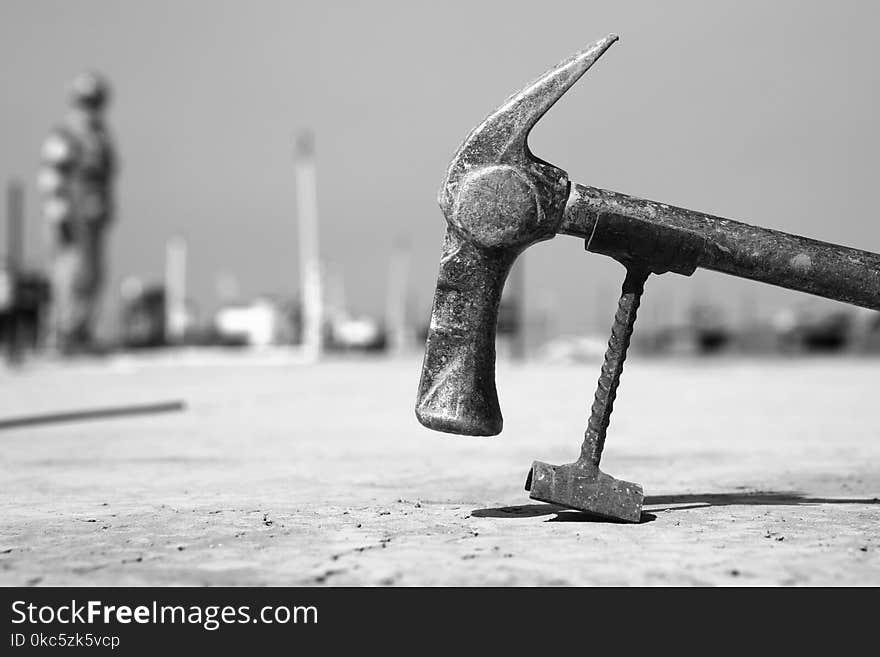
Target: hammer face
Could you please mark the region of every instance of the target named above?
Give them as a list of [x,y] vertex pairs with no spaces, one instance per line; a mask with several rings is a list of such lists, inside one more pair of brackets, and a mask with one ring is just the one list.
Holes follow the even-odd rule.
[[582,511],[605,518],[633,523],[639,522],[644,498],[642,487],[638,484],[616,479],[596,468],[573,463],[557,466],[535,461],[529,473],[525,488],[530,491],[530,498],[540,501],[563,506]]

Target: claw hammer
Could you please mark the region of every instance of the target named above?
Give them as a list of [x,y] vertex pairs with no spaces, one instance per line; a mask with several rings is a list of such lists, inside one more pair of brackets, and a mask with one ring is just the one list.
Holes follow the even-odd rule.
[[495,334],[499,302],[504,282],[517,256],[531,245],[560,233],[585,239],[586,250],[610,256],[626,266],[626,275],[579,460],[559,467],[534,461],[525,484],[532,498],[580,510],[612,520],[638,523],[644,498],[641,485],[619,480],[601,471],[599,465],[610,417],[645,282],[650,274],[672,272],[688,276],[701,267],[880,311],[880,254],[844,247],[571,182],[566,172],[534,156],[526,143],[530,130],[548,110],[619,37],[611,34],[552,68],[503,103],[468,135],[451,161],[438,198],[447,226],[416,406],[417,420],[430,429],[465,435],[497,435],[503,427],[495,382]]

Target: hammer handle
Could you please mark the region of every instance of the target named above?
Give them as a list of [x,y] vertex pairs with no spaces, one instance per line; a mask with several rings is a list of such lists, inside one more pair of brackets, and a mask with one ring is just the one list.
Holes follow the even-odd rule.
[[[653,271],[671,270],[687,274],[700,267],[844,302],[880,311],[880,255],[874,253],[824,242],[605,190],[572,184],[563,224],[559,232],[580,237],[591,242],[603,245],[602,253],[623,260],[654,265]],[[653,263],[658,253],[665,262]],[[602,239],[605,232],[613,235]]]
[[460,235],[456,229],[449,227],[446,234],[416,404],[416,414],[419,421],[427,428],[462,435],[496,435],[501,431],[503,422],[495,385],[495,336],[499,304],[504,284],[517,253],[482,249]]

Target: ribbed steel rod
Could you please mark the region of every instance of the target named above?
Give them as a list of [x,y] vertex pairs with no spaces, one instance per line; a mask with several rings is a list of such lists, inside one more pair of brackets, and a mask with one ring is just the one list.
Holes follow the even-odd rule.
[[633,331],[644,285],[649,273],[644,269],[628,267],[603,364],[581,451],[580,462],[588,466],[598,468],[623,367]]

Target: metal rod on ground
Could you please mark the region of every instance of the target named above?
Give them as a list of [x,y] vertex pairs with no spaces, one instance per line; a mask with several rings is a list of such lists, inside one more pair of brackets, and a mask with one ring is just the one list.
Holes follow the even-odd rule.
[[165,276],[165,322],[166,340],[171,344],[180,344],[184,342],[186,327],[186,304],[187,244],[184,238],[178,236],[169,239],[166,245]]
[[0,419],[0,430],[11,429],[41,425],[101,419],[170,412],[183,411],[186,407],[184,401],[173,401],[160,403],[69,411],[4,419]]
[[309,132],[302,132],[297,141],[296,174],[296,186],[299,238],[302,320],[302,344],[305,355],[316,360],[323,353],[323,330],[324,318],[322,285],[319,249],[316,173],[313,135]]

